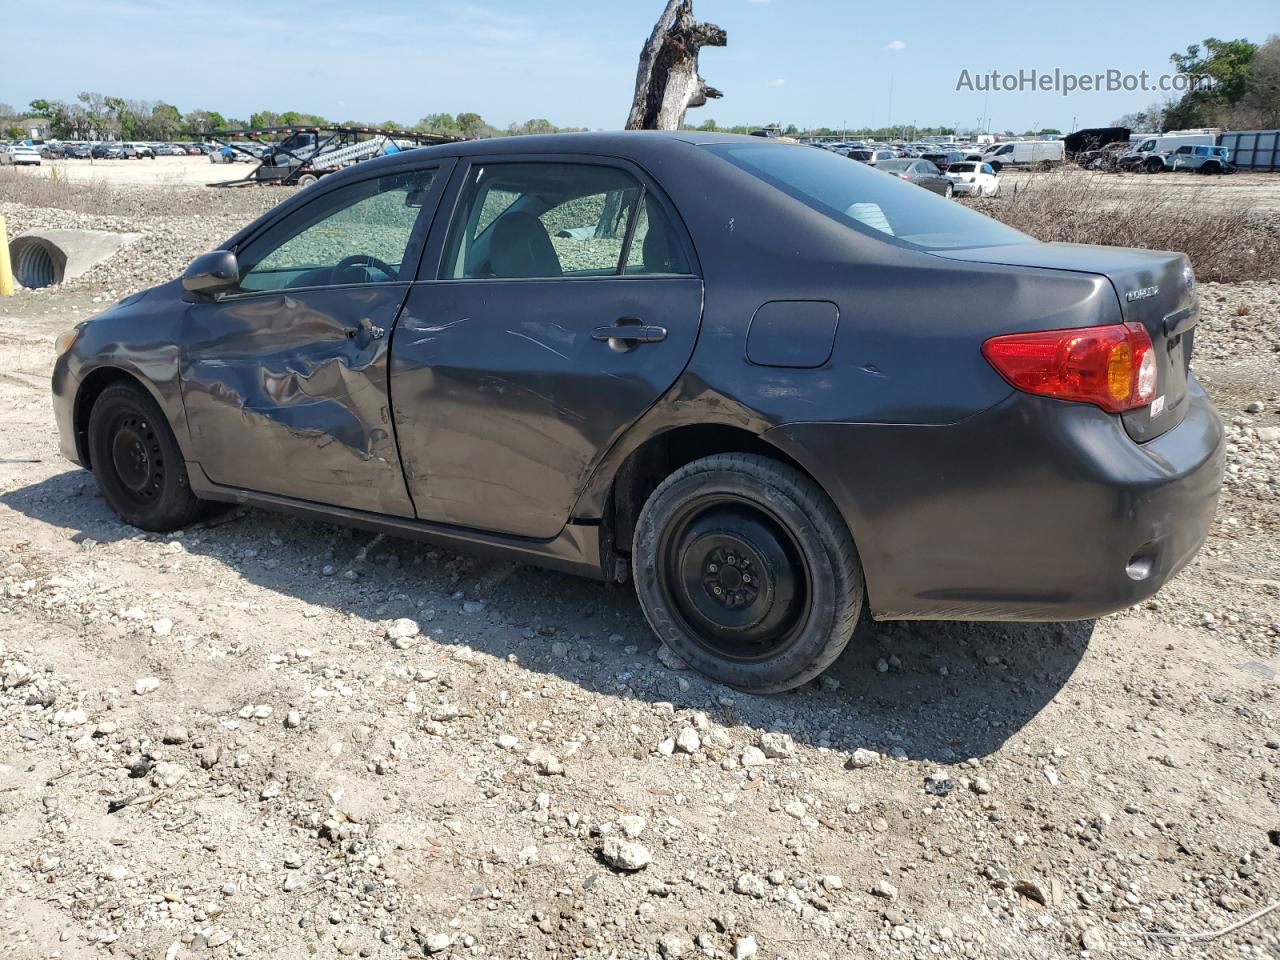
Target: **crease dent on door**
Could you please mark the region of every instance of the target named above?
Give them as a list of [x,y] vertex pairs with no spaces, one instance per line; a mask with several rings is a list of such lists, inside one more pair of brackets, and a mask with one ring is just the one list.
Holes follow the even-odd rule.
[[[334,316],[306,304],[307,294],[242,303],[225,311],[216,322],[224,331],[233,328],[239,348],[229,356],[218,356],[216,336],[209,341],[206,356],[193,358],[184,373],[184,393],[190,424],[205,455],[201,466],[215,483],[403,514],[405,495],[386,391],[388,352],[386,339],[335,338]],[[352,306],[384,325],[393,320],[404,292],[403,287],[391,296],[384,290],[364,296],[351,292]],[[273,327],[259,323],[258,312],[270,309],[289,320]],[[395,481],[385,493],[370,485],[370,478],[384,474]],[[218,409],[233,414],[213,416]]]

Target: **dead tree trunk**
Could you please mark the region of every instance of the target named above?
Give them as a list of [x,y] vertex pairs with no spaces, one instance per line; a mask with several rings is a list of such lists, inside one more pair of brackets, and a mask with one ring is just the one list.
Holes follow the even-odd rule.
[[722,97],[721,92],[707,85],[698,72],[698,54],[703,46],[724,46],[728,43],[725,31],[716,25],[696,22],[693,17],[691,0],[670,0],[641,53],[633,102],[626,126],[630,130],[644,129],[677,130],[681,128],[687,109],[704,105],[708,99]]

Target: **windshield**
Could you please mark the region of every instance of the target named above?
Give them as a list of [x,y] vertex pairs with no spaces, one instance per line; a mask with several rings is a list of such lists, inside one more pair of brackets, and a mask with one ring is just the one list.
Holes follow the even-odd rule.
[[872,168],[840,158],[825,151],[809,150],[789,145],[719,144],[705,148],[781,191],[841,223],[863,233],[895,241],[918,249],[933,250],[1024,243],[1032,238],[994,220],[915,185],[882,174],[885,164]]

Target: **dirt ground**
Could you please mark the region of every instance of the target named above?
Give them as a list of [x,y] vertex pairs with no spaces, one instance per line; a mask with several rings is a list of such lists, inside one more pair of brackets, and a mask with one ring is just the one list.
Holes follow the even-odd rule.
[[[666,665],[629,589],[256,511],[235,511],[172,536],[149,536],[118,523],[89,474],[59,459],[48,391],[54,336],[130,290],[169,275],[263,208],[263,191],[216,192],[166,184],[160,201],[140,195],[93,213],[0,203],[10,223],[140,230],[144,239],[66,288],[24,292],[0,305],[0,940],[9,958],[402,957],[765,958],[1280,957],[1280,911],[1248,919],[1280,899],[1280,286],[1276,283],[1205,284],[1194,366],[1230,429],[1229,472],[1218,519],[1199,559],[1149,604],[1094,622],[1060,625],[865,622],[841,661],[822,681],[784,697],[748,697]],[[160,161],[104,164],[104,169],[165,170]],[[617,870],[619,847],[639,870]]]

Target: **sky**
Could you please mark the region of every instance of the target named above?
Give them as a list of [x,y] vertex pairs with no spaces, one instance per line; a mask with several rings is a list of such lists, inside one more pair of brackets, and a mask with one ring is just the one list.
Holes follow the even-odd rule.
[[[341,120],[414,122],[428,113],[474,111],[496,126],[542,117],[562,126],[616,129],[624,124],[633,90],[638,53],[666,0],[256,0],[3,0],[21,6],[20,31],[30,42],[8,44],[0,63],[0,101],[22,108],[34,98],[73,100],[82,89],[247,118],[254,110],[298,110]],[[794,123],[803,128],[913,124],[1021,130],[1101,126],[1163,98],[1158,92],[1073,92],[956,90],[962,74],[1029,71],[1167,73],[1170,53],[1209,36],[1263,41],[1280,28],[1276,0],[1162,0],[1158,4],[1075,0],[1068,4],[996,4],[957,0],[694,0],[695,14],[728,30],[728,48],[702,51],[702,76],[726,96],[688,114],[691,124],[714,118],[720,125]]]

